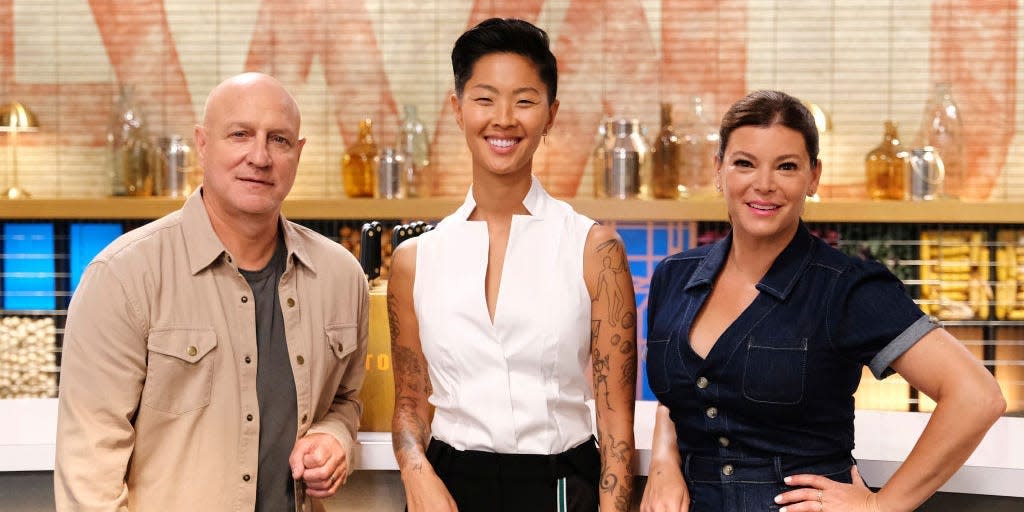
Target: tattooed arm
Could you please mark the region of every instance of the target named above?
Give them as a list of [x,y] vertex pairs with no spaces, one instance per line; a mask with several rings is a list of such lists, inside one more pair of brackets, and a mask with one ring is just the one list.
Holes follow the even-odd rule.
[[409,512],[428,511],[456,511],[456,506],[446,488],[427,460],[425,453],[430,436],[429,423],[430,412],[427,399],[431,392],[431,386],[419,337],[419,330],[413,302],[413,285],[415,278],[416,240],[408,240],[393,252],[387,299],[395,389],[395,405],[392,426],[392,442],[405,490]]
[[681,459],[678,447],[674,424],[670,418],[668,408],[660,404],[657,408],[655,425],[652,440],[652,453],[647,484],[645,488],[640,512],[685,512],[689,510],[689,496],[681,468]]
[[633,427],[637,370],[636,337],[636,309],[632,279],[622,241],[612,227],[596,226],[590,230],[585,248],[584,265],[585,280],[591,295],[591,344],[593,375],[593,386],[601,460],[600,511],[626,512],[630,509],[633,482],[634,434]]

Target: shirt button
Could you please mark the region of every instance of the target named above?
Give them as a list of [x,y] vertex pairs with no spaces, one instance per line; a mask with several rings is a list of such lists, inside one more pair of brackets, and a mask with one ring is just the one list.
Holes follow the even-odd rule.
[[726,437],[723,436],[718,438],[719,444],[723,447],[728,447],[730,443],[730,440]]
[[233,262],[232,261],[232,257],[230,255],[226,255],[226,261],[229,263]]
[[188,356],[195,356],[197,353],[197,348],[194,346],[190,346],[187,348],[187,352]]
[[723,465],[722,470],[723,475],[727,476],[731,476],[734,472],[734,467],[730,464],[727,464]]
[[252,414],[247,414],[246,419],[251,422],[254,418]]
[[716,407],[710,407],[706,409],[706,416],[709,418],[713,419],[717,417],[718,412]]
[[292,298],[288,298],[287,300],[287,304],[289,308],[291,308],[295,306],[295,300]]
[[299,365],[303,365],[304,363],[304,358],[302,355],[298,355],[296,358],[296,360]]
[[242,296],[241,298],[241,302],[243,303],[247,303],[248,301],[248,297],[246,296]]
[[251,357],[247,355],[246,357],[245,355],[244,361],[246,364],[250,364],[251,362]]
[[247,482],[250,481],[251,478],[249,474],[244,474],[242,477],[243,481]]
[[302,417],[301,422],[303,424],[305,424],[307,420],[307,416],[305,413]]
[[702,376],[697,379],[696,384],[698,388],[703,389],[707,388],[709,384],[709,380],[705,377]]

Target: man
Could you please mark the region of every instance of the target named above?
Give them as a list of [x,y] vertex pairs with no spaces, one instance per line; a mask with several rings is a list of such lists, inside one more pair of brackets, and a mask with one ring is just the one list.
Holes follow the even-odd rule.
[[332,496],[352,471],[354,445],[361,409],[357,397],[364,375],[367,334],[368,293],[365,279],[354,257],[336,243],[281,217],[281,204],[294,182],[304,139],[299,138],[300,116],[296,102],[275,79],[256,72],[230,78],[213,89],[207,101],[203,124],[195,129],[196,146],[204,169],[204,184],[178,211],[120,237],[91,262],[70,305],[65,333],[59,407],[55,487],[57,510],[271,511],[323,509],[314,499]]

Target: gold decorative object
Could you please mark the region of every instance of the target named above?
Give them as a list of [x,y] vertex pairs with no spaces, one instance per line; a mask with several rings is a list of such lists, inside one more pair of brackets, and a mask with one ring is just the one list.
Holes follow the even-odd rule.
[[38,121],[34,113],[21,103],[14,101],[0,107],[0,132],[8,132],[8,151],[11,164],[11,173],[9,177],[8,186],[2,191],[2,198],[11,199],[29,198],[30,194],[19,186],[17,163],[17,138],[19,132],[30,132],[38,130]]

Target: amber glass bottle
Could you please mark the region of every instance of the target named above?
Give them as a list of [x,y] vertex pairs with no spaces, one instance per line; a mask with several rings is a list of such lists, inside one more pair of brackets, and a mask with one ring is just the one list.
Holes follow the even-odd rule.
[[351,198],[362,197],[374,197],[378,148],[372,135],[372,120],[368,118],[361,121],[359,125],[359,135],[356,143],[347,148],[342,160],[342,180],[346,195]]
[[680,197],[680,179],[679,170],[680,148],[680,140],[672,124],[672,103],[661,103],[661,126],[655,142],[652,156],[653,160],[652,193],[655,198],[664,199],[676,199]]
[[901,200],[906,198],[907,192],[907,182],[905,153],[901,147],[896,123],[886,120],[885,125],[885,130],[882,142],[865,156],[866,185],[868,197],[872,199],[890,199]]

